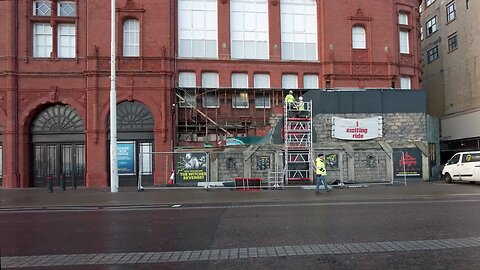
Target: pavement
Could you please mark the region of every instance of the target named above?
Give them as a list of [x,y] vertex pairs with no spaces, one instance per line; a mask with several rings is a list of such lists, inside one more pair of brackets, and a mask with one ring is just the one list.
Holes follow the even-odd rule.
[[76,189],[68,188],[64,191],[56,187],[53,193],[48,193],[47,188],[7,189],[0,189],[0,210],[4,210],[24,208],[85,207],[141,206],[185,204],[237,204],[260,203],[303,202],[328,201],[358,201],[375,199],[382,200],[389,200],[411,198],[451,197],[457,195],[469,195],[476,196],[480,195],[480,184],[449,184],[439,181],[424,182],[419,180],[405,185],[401,184],[369,184],[338,188],[334,188],[332,192],[327,193],[322,191],[316,196],[314,189],[304,189],[296,187],[289,187],[282,190],[234,190],[230,188],[213,188],[208,191],[202,188],[192,189],[153,189],[140,192],[134,187],[120,187],[119,192],[115,193],[110,192],[110,188],[80,188]]

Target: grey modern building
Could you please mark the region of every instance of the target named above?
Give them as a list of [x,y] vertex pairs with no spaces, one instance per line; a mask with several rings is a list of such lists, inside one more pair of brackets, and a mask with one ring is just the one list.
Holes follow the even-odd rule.
[[442,164],[454,153],[461,150],[473,150],[480,149],[480,46],[480,1],[458,0],[447,1],[441,0],[426,0],[421,5],[421,40],[423,67],[423,85],[428,94],[428,109],[429,113],[441,119]]

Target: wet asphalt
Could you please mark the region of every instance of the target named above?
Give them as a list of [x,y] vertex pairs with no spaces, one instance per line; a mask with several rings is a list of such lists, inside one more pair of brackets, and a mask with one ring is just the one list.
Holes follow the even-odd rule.
[[[22,261],[42,255],[56,255],[67,258],[76,254],[88,254],[100,257],[104,254],[139,254],[144,257],[150,253],[166,254],[174,252],[185,255],[195,251],[233,250],[239,253],[234,259],[211,257],[204,261],[190,257],[183,261],[115,261],[110,264],[105,261],[81,261],[60,266],[61,262],[47,261],[40,269],[298,269],[480,269],[480,243],[467,246],[434,245],[435,241],[449,239],[467,239],[480,237],[480,184],[447,184],[440,182],[417,182],[406,185],[374,185],[362,188],[338,188],[329,193],[314,194],[313,190],[296,189],[251,191],[213,190],[149,190],[138,192],[132,188],[122,188],[119,193],[112,193],[107,189],[83,189],[48,192],[44,189],[0,190],[0,221],[1,259],[13,261],[15,256],[23,256]],[[355,252],[351,250],[335,253],[289,253],[288,247],[337,245],[341,247],[350,247],[352,243],[395,243],[401,248],[394,250]],[[259,252],[268,247],[283,247],[287,253],[262,257],[241,257],[241,249],[249,248]],[[411,250],[400,244],[406,241],[423,241],[432,245]]]

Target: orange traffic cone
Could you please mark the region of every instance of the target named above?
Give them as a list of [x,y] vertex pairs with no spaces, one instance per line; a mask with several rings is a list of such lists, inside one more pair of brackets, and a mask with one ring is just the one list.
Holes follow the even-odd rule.
[[167,181],[168,186],[169,185],[173,185],[174,183],[174,171],[173,169],[170,177]]

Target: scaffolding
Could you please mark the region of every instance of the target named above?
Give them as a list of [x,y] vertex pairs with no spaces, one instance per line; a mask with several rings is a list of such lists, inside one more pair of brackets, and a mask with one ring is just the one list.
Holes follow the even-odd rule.
[[176,105],[174,114],[176,131],[178,141],[186,145],[196,145],[202,142],[220,143],[230,137],[263,136],[263,133],[257,134],[260,128],[267,129],[271,124],[271,118],[276,117],[281,118],[283,111],[283,93],[286,89],[280,89],[260,88],[256,89],[250,88],[194,88],[176,87],[175,92]]
[[312,101],[308,101],[303,103],[301,107],[299,102],[287,104],[284,105],[284,159],[285,169],[284,167],[285,179],[285,184],[293,183],[301,181],[304,182],[313,182],[311,167],[313,150],[312,145]]

